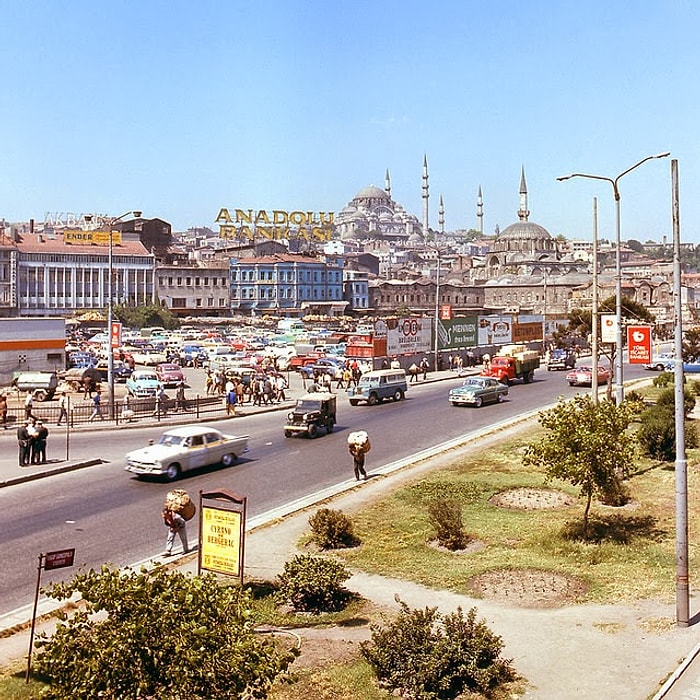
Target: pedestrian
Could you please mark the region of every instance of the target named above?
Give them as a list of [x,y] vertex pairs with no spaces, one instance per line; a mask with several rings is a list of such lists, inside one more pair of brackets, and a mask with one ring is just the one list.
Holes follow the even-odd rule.
[[164,389],[162,385],[158,389],[156,393],[155,402],[155,407],[152,415],[160,417],[161,415],[166,417],[167,411],[167,396]]
[[409,379],[409,383],[416,382],[418,378],[419,368],[414,362],[408,367],[408,373],[410,377]]
[[390,368],[393,369],[400,369],[401,367],[400,363],[397,357],[394,357],[391,362],[391,364]]
[[126,421],[131,422],[134,416],[134,412],[131,408],[131,397],[129,393],[126,393],[122,401],[122,406],[121,415],[122,419]]
[[68,418],[69,398],[66,391],[63,391],[59,399],[59,415],[57,423],[57,427],[61,425],[63,418],[66,418],[66,423],[68,423]]
[[387,358],[385,357],[382,361],[381,365],[381,369],[389,369],[389,362]]
[[31,464],[44,464],[47,462],[46,453],[47,440],[49,432],[40,419],[35,426],[36,431],[31,443]]
[[26,396],[24,404],[25,416],[25,420],[29,421],[30,420],[35,418],[33,414],[33,407],[34,397],[33,392],[29,391]]
[[365,468],[365,455],[370,449],[370,443],[368,434],[364,431],[354,431],[348,435],[348,449],[353,458],[354,475],[356,480],[360,480],[360,475],[362,475],[363,480],[367,480],[367,474]]
[[3,429],[7,430],[7,421],[8,405],[6,396],[4,393],[0,393],[0,419],[3,425]]
[[25,420],[19,427],[17,431],[17,436],[19,452],[19,467],[29,466],[31,437],[29,431],[29,421]]
[[227,393],[225,398],[226,410],[227,415],[235,415],[235,409],[237,401],[237,394],[234,386],[232,385],[230,390]]
[[181,410],[184,411],[186,410],[185,389],[185,384],[181,381],[178,385],[176,392],[176,409],[177,411]]
[[205,389],[206,395],[210,395],[213,391],[214,384],[214,380],[210,369],[207,369],[206,373],[205,384]]
[[164,523],[168,528],[168,533],[166,541],[165,556],[171,556],[175,535],[179,535],[183,549],[183,553],[188,554],[189,550],[186,529],[186,521],[178,512],[174,511],[166,506],[162,511],[162,515]]
[[93,409],[91,414],[87,422],[92,422],[95,418],[99,416],[100,420],[104,420],[102,413],[101,404],[101,391],[97,390],[92,398],[93,404]]

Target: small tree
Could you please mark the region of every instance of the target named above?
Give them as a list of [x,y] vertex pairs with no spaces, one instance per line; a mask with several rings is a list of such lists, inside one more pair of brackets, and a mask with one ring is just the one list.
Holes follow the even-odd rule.
[[451,551],[456,551],[464,548],[468,543],[470,539],[464,530],[461,505],[458,500],[442,498],[432,501],[428,507],[430,524],[435,528],[438,543]]
[[93,570],[77,576],[69,583],[52,585],[47,594],[62,601],[78,591],[85,603],[85,608],[59,623],[53,637],[39,640],[38,670],[50,679],[50,685],[42,697],[51,700],[91,700],[95,698],[165,698],[194,700],[207,698],[236,699],[241,697],[264,698],[271,683],[294,660],[295,652],[282,649],[269,640],[255,635],[249,620],[250,601],[241,588],[220,586],[212,574],[194,577],[177,572],[169,573],[161,567],[149,572],[122,572],[105,567],[98,573]]
[[279,583],[278,600],[289,604],[297,611],[317,613],[339,611],[345,606],[349,598],[349,593],[342,585],[351,575],[344,565],[334,559],[310,555],[297,555],[292,560],[285,563],[283,572],[277,578]]
[[342,511],[325,508],[321,508],[316,513],[309,517],[309,524],[312,530],[312,540],[322,549],[330,549],[357,546],[358,540],[354,534],[352,521]]
[[542,439],[527,446],[523,464],[544,468],[547,479],[559,478],[580,487],[581,493],[586,499],[583,521],[583,537],[587,538],[590,507],[594,495],[604,499],[619,491],[620,481],[628,475],[634,457],[633,442],[627,431],[629,423],[628,409],[623,405],[619,407],[607,400],[595,405],[589,395],[580,395],[569,401],[562,401],[552,409],[540,413],[539,422],[548,432]]

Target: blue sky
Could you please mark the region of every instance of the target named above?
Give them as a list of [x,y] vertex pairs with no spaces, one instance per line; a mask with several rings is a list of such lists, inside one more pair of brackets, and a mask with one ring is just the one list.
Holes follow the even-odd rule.
[[[0,104],[0,220],[42,220],[47,211],[118,215],[131,208],[171,222],[175,230],[213,224],[220,207],[338,212],[363,186],[384,186],[385,169],[390,169],[393,198],[422,219],[421,180],[423,157],[427,154],[430,179],[430,226],[438,228],[438,196],[444,196],[447,229],[476,228],[476,193],[483,187],[485,233],[516,222],[521,165],[525,167],[532,221],[566,237],[592,238],[592,198],[598,197],[599,236],[614,237],[613,189],[609,183],[580,179],[557,182],[556,177],[579,171],[613,178],[648,155],[669,151],[679,162],[682,240],[700,242],[699,48],[700,3],[692,1],[459,1],[428,3],[411,0],[180,1],[0,0],[2,22]],[[658,240],[672,235],[670,159],[650,161],[620,180],[623,239]]]

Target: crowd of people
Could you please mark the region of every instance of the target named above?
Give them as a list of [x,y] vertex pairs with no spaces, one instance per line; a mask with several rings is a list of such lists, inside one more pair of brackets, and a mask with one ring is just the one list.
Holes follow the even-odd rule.
[[47,460],[46,450],[49,431],[43,423],[43,421],[32,416],[24,420],[17,430],[17,436],[19,452],[19,466],[22,467],[34,464],[45,464]]

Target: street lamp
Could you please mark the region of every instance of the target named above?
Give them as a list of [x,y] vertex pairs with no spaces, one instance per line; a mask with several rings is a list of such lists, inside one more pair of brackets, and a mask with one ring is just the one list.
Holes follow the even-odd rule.
[[439,329],[439,310],[440,306],[439,302],[440,284],[441,262],[440,252],[436,247],[437,255],[437,269],[436,276],[435,299],[434,337],[434,371],[438,371],[438,363],[439,347],[438,343]]
[[[140,218],[142,213],[140,210],[130,210],[119,216],[111,218],[108,223],[109,229],[108,234],[109,238],[108,261],[108,290],[107,345],[107,377],[109,390],[110,414],[114,418],[115,416],[114,391],[114,355],[112,345],[113,305],[113,228],[114,224],[132,214],[137,218]],[[91,216],[84,217],[88,223],[92,220]]]
[[624,397],[623,372],[622,292],[621,269],[621,229],[619,180],[625,175],[650,160],[670,156],[670,152],[647,156],[621,173],[615,178],[582,173],[575,173],[557,178],[558,182],[578,177],[605,181],[612,184],[616,209],[616,344],[617,348],[615,359],[615,399],[618,406],[622,404]]

